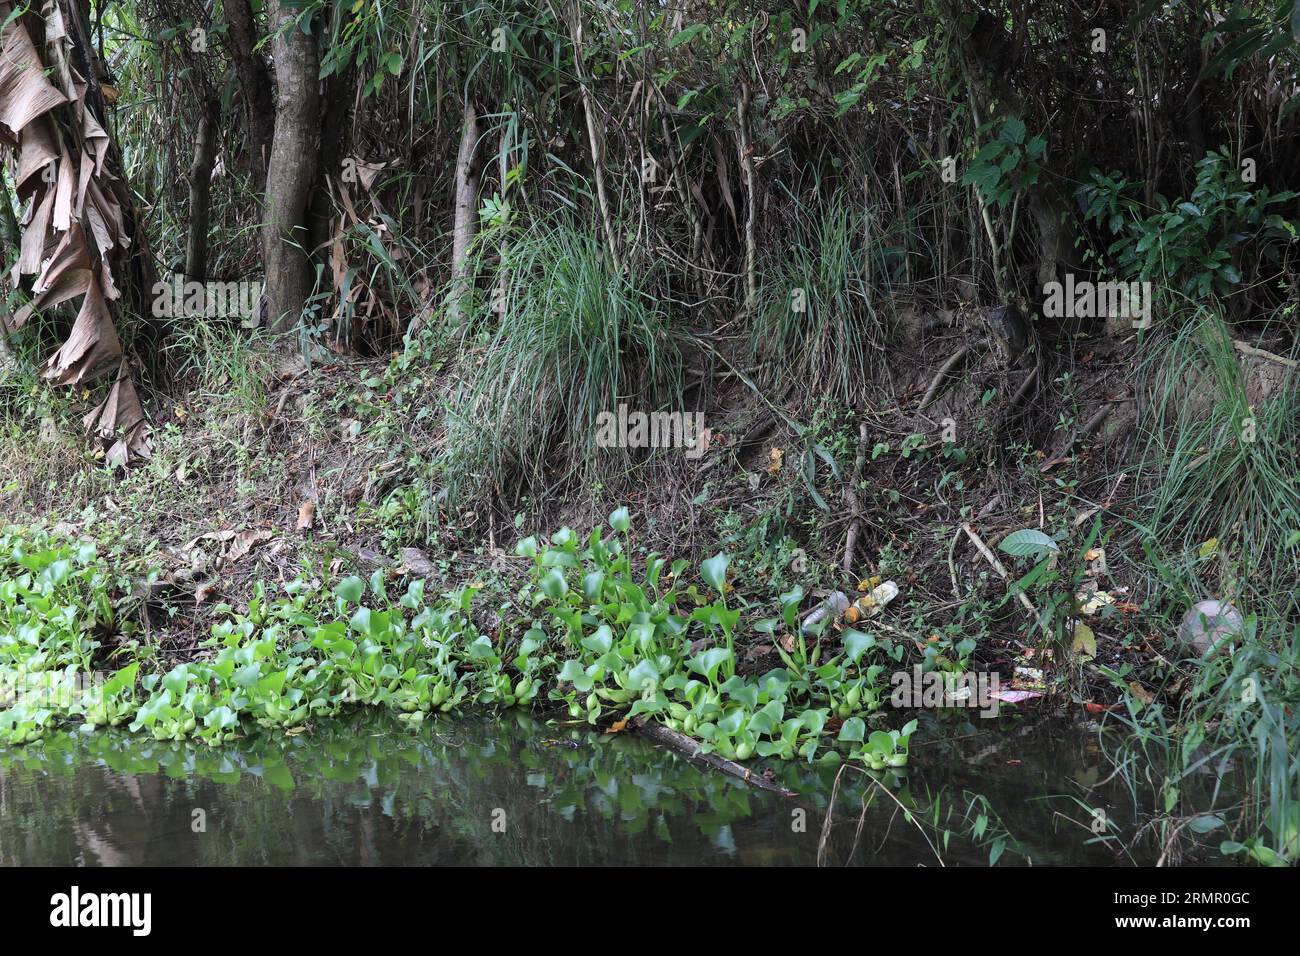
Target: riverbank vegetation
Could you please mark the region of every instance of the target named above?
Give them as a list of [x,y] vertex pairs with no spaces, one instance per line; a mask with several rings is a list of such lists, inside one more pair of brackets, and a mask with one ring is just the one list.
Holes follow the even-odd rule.
[[[438,713],[525,708],[548,720],[603,730],[649,721],[744,767],[831,761],[901,781],[917,739],[955,733],[972,712],[948,693],[931,723],[889,701],[899,673],[999,682],[998,710],[1012,722],[1064,716],[1097,736],[1134,808],[1122,825],[1080,784],[1079,811],[1118,860],[1140,842],[1162,859],[1295,862],[1300,821],[1296,670],[1300,644],[1300,348],[1296,340],[1297,41],[1292,2],[1102,5],[865,0],[801,3],[255,2],[1,3],[4,291],[0,330],[0,667],[15,693],[0,712],[0,735],[22,747],[85,723],[221,747],[250,734],[305,733],[330,714],[375,704],[416,725]],[[654,434],[601,440],[600,419],[624,409],[658,418]],[[707,430],[688,445],[667,426],[698,414]],[[251,283],[258,307],[230,310]]]

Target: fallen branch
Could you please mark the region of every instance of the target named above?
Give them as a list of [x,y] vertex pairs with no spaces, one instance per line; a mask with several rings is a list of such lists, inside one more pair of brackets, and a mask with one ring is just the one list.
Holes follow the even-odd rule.
[[1107,402],[1080,428],[1074,430],[1064,444],[1046,461],[1040,467],[1040,473],[1045,473],[1053,467],[1067,460],[1075,447],[1080,441],[1096,432],[1109,416],[1114,407],[1113,403]]
[[637,732],[657,743],[677,752],[692,762],[727,773],[753,786],[786,797],[796,797],[796,793],[781,786],[773,781],[715,753],[702,753],[700,743],[691,737],[638,715],[631,722]]
[[[964,523],[961,527],[980,553],[1004,581],[1008,581],[1010,576],[1005,567],[997,557],[968,523]],[[1041,618],[1039,612],[1022,591],[1017,590],[1015,594],[1019,601],[1031,615],[1035,623],[1041,623]]]
[[845,490],[845,501],[852,518],[847,534],[845,550],[842,561],[842,569],[846,574],[850,572],[862,523],[861,506],[857,495],[856,486],[861,479],[866,459],[867,427],[865,421],[860,423],[859,432],[859,445],[855,461],[854,471]]
[[1242,340],[1233,340],[1234,347],[1244,354],[1262,358],[1295,369],[1300,364],[1295,360],[1252,346]]
[[1020,413],[1018,410],[1022,402],[1029,396],[1035,392],[1039,381],[1042,365],[1041,356],[1033,369],[1026,377],[999,415],[996,427],[999,433],[1010,425]]

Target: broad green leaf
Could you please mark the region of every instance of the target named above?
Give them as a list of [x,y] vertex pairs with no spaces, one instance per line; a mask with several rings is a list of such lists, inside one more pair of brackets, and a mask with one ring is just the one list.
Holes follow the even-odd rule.
[[701,574],[704,579],[715,591],[722,593],[724,589],[726,580],[726,574],[730,559],[726,554],[720,552],[713,557],[703,562],[701,566]]
[[846,742],[860,742],[864,739],[865,731],[865,723],[862,718],[854,716],[846,719],[841,727],[838,740]]
[[998,546],[1003,552],[1014,557],[1037,557],[1049,553],[1059,551],[1059,547],[1054,540],[1042,532],[1035,529],[1022,529],[1006,536]]

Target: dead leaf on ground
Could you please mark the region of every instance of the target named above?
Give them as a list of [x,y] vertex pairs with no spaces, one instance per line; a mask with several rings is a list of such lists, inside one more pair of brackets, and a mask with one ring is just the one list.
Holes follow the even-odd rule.
[[1154,700],[1154,695],[1140,684],[1137,680],[1129,682],[1128,687],[1133,696],[1140,700],[1145,704],[1151,704]]
[[186,545],[186,550],[191,550],[202,540],[212,540],[228,545],[218,563],[218,567],[224,570],[229,568],[249,553],[255,545],[272,537],[272,532],[267,529],[252,529],[237,532],[231,529],[224,529],[219,531],[209,532],[195,538]]
[[770,463],[767,468],[767,472],[771,475],[777,475],[782,467],[784,452],[782,448],[774,447],[769,451]]

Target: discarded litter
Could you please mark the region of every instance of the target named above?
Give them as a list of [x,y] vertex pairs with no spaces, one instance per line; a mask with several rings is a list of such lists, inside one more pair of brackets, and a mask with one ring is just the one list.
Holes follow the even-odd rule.
[[867,594],[859,598],[844,613],[845,622],[851,624],[874,616],[900,593],[896,583],[892,581],[886,581],[876,586]]
[[801,633],[807,635],[812,634],[823,621],[835,618],[842,614],[849,608],[850,604],[848,597],[842,592],[836,591],[829,596],[811,612],[805,617],[800,626]]
[[1232,604],[1210,599],[1199,602],[1186,613],[1176,634],[1180,643],[1191,646],[1201,657],[1229,642],[1242,631],[1245,623],[1241,614]]

